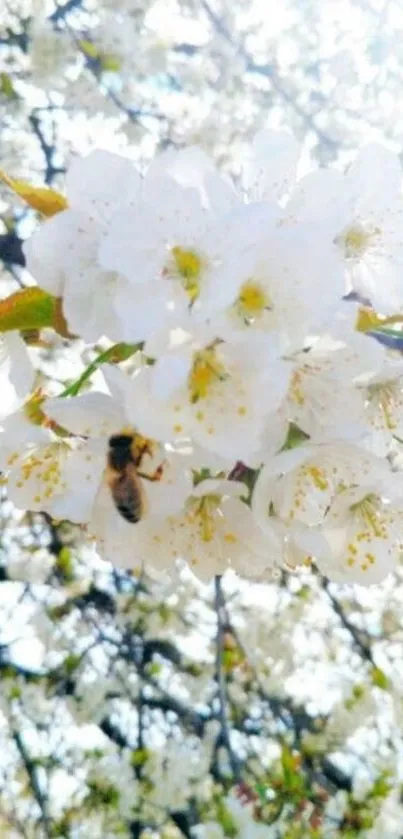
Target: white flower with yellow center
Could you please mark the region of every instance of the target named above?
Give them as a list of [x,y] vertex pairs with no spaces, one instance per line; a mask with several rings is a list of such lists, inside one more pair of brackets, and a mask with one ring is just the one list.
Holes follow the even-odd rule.
[[[126,295],[126,286],[114,299],[123,327],[122,337],[129,342],[146,339],[165,324],[167,328],[173,324],[204,319],[204,289],[214,289],[213,311],[219,311],[232,300],[238,276],[241,274],[246,244],[235,235],[239,225],[231,210],[217,216],[211,196],[212,184],[207,196],[196,182],[196,186],[185,186],[154,166],[145,177],[137,199],[123,206],[114,214],[99,251],[100,261],[106,271],[116,272],[130,283],[131,295]],[[218,192],[222,188],[218,179]]]
[[316,228],[311,224],[286,225],[269,221],[270,213],[266,205],[251,205],[245,207],[245,230],[237,236],[238,242],[249,237],[250,246],[244,250],[244,257],[240,264],[235,291],[229,304],[214,316],[214,287],[209,288],[203,299],[204,308],[209,314],[217,335],[230,340],[235,333],[268,333],[276,337],[285,353],[290,353],[303,347],[307,336],[318,330],[337,306],[343,292],[340,269],[335,248],[327,238],[318,236]]
[[[246,485],[237,481],[206,479],[198,484],[190,493],[182,510],[174,515],[153,517],[138,525],[140,557],[147,558],[151,565],[158,569],[172,569],[178,559],[187,562],[197,576],[206,581],[230,568],[247,578],[260,579],[268,576],[278,560],[279,543],[273,533],[271,539],[259,528],[248,505],[243,500],[248,492]],[[129,568],[133,563],[133,558],[128,551],[118,553],[112,540],[108,545],[108,557],[118,557]]]
[[365,408],[365,418],[366,422],[373,432],[373,440],[374,450],[381,456],[386,456],[394,446],[395,442],[403,440],[403,364],[400,355],[394,355],[384,348],[381,368],[370,375],[364,377],[359,381],[358,385]]
[[[19,508],[46,512],[57,519],[67,519],[76,523],[86,522],[91,506],[91,488],[90,484],[94,474],[89,472],[93,464],[87,463],[87,473],[84,472],[80,449],[75,450],[72,445],[54,438],[51,443],[28,450],[14,462],[11,455],[9,460],[10,468],[7,483],[9,499]],[[90,491],[88,500],[88,487]]]
[[384,351],[382,347],[370,337],[353,332],[339,335],[336,330],[334,335],[325,335],[314,341],[302,351],[292,356],[293,370],[289,388],[283,409],[289,419],[305,433],[312,437],[322,434],[335,437],[361,435],[372,430],[366,414],[364,397],[360,382],[369,376],[376,375],[381,365]]
[[403,546],[403,488],[400,481],[397,487],[399,499],[390,500],[394,485],[394,476],[390,475],[385,491],[390,499],[383,497],[378,485],[366,485],[339,492],[327,512],[323,532],[329,547],[327,558],[319,557],[317,561],[320,570],[332,580],[369,584],[378,583],[394,570],[398,562]]
[[344,175],[335,170],[323,169],[306,176],[297,185],[286,208],[291,223],[304,221],[317,222],[317,235],[331,237],[339,256],[340,268],[344,275],[347,290],[354,290],[364,298],[369,299],[377,311],[390,314],[403,307],[403,240],[401,233],[403,222],[403,204],[401,192],[401,169],[398,157],[383,147],[373,144],[361,150]]
[[381,459],[376,457],[361,447],[347,441],[332,441],[315,444],[310,443],[279,454],[264,465],[256,483],[253,498],[253,510],[264,519],[270,508],[286,525],[296,522],[309,526],[321,525],[334,498],[341,490],[366,483],[371,479],[384,479],[389,473],[389,466]]
[[[275,528],[284,538],[282,559],[289,565],[308,563],[313,559],[331,576],[331,564],[336,575],[341,564],[340,556],[333,563],[327,528],[331,528],[329,514],[333,504],[337,510],[338,499],[347,498],[346,493],[352,492],[362,496],[368,493],[367,486],[388,486],[395,482],[397,493],[401,488],[391,472],[388,463],[354,444],[340,441],[305,445],[277,456],[268,461],[260,472],[252,495],[252,509],[256,519],[264,530]],[[349,580],[348,573],[350,565],[344,565],[345,579]],[[385,577],[391,568],[385,563],[383,573]],[[341,528],[338,537],[340,546],[343,535]],[[366,579],[370,583],[370,575]]]
[[[109,385],[114,395],[92,392],[68,399],[56,398],[46,400],[41,406],[48,422],[55,423],[58,431],[65,430],[61,438],[47,428],[30,424],[24,417],[19,422],[9,423],[0,439],[0,445],[3,458],[0,464],[8,473],[8,493],[15,506],[23,509],[44,510],[56,518],[67,519],[77,523],[92,523],[99,493],[104,489],[110,501],[110,514],[103,527],[117,528],[120,516],[113,501],[107,479],[107,459],[110,437],[123,431],[137,432],[129,427],[119,391],[121,380],[115,386],[111,376]],[[177,458],[171,447],[167,452],[162,445],[149,439],[141,464],[141,473],[147,476],[139,479],[142,490],[142,514],[171,511],[180,508],[191,486],[184,455]],[[134,539],[135,525],[130,524],[129,531]]]
[[290,373],[289,366],[278,358],[277,351],[269,337],[253,335],[239,338],[231,343],[215,341],[202,345],[190,340],[177,350],[160,358],[151,368],[141,371],[133,381],[127,397],[127,414],[131,423],[141,430],[146,426],[154,430],[157,436],[168,441],[188,437],[196,444],[225,458],[247,462],[260,448],[266,417],[277,410],[286,392]]
[[127,295],[131,288],[127,280],[115,272],[104,270],[98,259],[99,244],[114,211],[127,197],[135,195],[140,187],[141,179],[132,162],[124,157],[100,150],[96,150],[85,158],[74,160],[66,176],[66,189],[69,207],[43,223],[24,245],[27,267],[40,286],[56,296],[63,296],[63,309],[70,331],[90,342],[95,341],[104,335],[113,340],[120,340],[122,331],[115,302],[118,295]]

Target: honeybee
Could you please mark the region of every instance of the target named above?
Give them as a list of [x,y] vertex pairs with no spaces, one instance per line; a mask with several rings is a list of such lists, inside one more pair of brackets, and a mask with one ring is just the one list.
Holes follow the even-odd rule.
[[107,459],[107,480],[116,509],[125,520],[131,523],[137,523],[144,517],[146,510],[146,498],[140,478],[152,481],[157,481],[161,479],[163,472],[163,463],[151,475],[139,471],[144,454],[152,455],[152,450],[150,442],[132,432],[124,432],[111,436],[109,440],[109,449]]

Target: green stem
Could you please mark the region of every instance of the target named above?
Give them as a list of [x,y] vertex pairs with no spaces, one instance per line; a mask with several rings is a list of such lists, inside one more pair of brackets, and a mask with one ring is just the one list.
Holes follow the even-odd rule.
[[143,345],[139,344],[132,345],[124,343],[118,343],[98,355],[85,370],[80,377],[64,390],[60,395],[62,397],[76,396],[79,392],[85,383],[100,366],[105,363],[112,362],[116,363],[127,359],[137,352]]

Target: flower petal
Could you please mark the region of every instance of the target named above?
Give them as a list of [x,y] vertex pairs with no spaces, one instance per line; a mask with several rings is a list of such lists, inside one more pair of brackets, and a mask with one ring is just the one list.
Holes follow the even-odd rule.
[[120,155],[101,149],[97,149],[85,157],[77,157],[72,160],[66,176],[66,187],[70,206],[94,216],[100,220],[104,220],[108,217],[115,202],[123,203],[126,198],[132,198],[138,194],[142,180],[132,161]]
[[125,423],[119,405],[110,397],[106,394],[97,392],[89,392],[69,399],[60,397],[52,398],[46,401],[44,407],[45,413],[59,425],[74,434],[84,437],[106,437],[119,430]]
[[30,393],[35,379],[35,373],[25,343],[17,331],[4,334],[1,338],[0,351],[0,420],[17,410]]
[[255,135],[251,149],[250,157],[244,168],[244,185],[252,200],[278,200],[283,194],[289,190],[295,178],[296,169],[300,153],[298,144],[292,135],[285,132],[277,132],[265,129]]

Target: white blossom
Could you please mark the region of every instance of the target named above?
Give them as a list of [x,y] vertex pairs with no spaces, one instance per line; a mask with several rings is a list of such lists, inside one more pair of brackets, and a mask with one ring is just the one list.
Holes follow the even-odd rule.
[[403,288],[401,279],[403,259],[403,242],[400,234],[403,218],[403,204],[401,194],[401,168],[397,156],[380,146],[374,144],[362,148],[343,176],[334,169],[319,170],[308,175],[298,183],[286,209],[292,219],[317,221],[318,225],[323,225],[323,234],[332,237],[339,254],[340,264],[345,276],[347,290],[352,289],[370,301],[377,310],[386,314],[401,309],[403,302]]
[[276,561],[277,545],[274,534],[271,541],[264,535],[255,521],[250,509],[243,499],[248,492],[245,484],[235,481],[206,479],[202,481],[191,491],[182,510],[175,514],[163,517],[159,516],[140,523],[137,528],[142,554],[150,558],[150,564],[158,568],[172,568],[176,560],[186,561],[198,577],[207,581],[215,574],[224,572],[229,567],[245,577],[260,579],[269,574]]
[[278,351],[269,335],[240,336],[231,342],[210,341],[203,343],[190,339],[177,349],[159,358],[154,366],[139,372],[128,391],[127,413],[132,422],[141,429],[143,425],[155,426],[156,435],[169,440],[189,437],[198,445],[225,458],[248,461],[260,448],[266,417],[275,411],[286,391],[290,373],[289,366],[278,357]]

